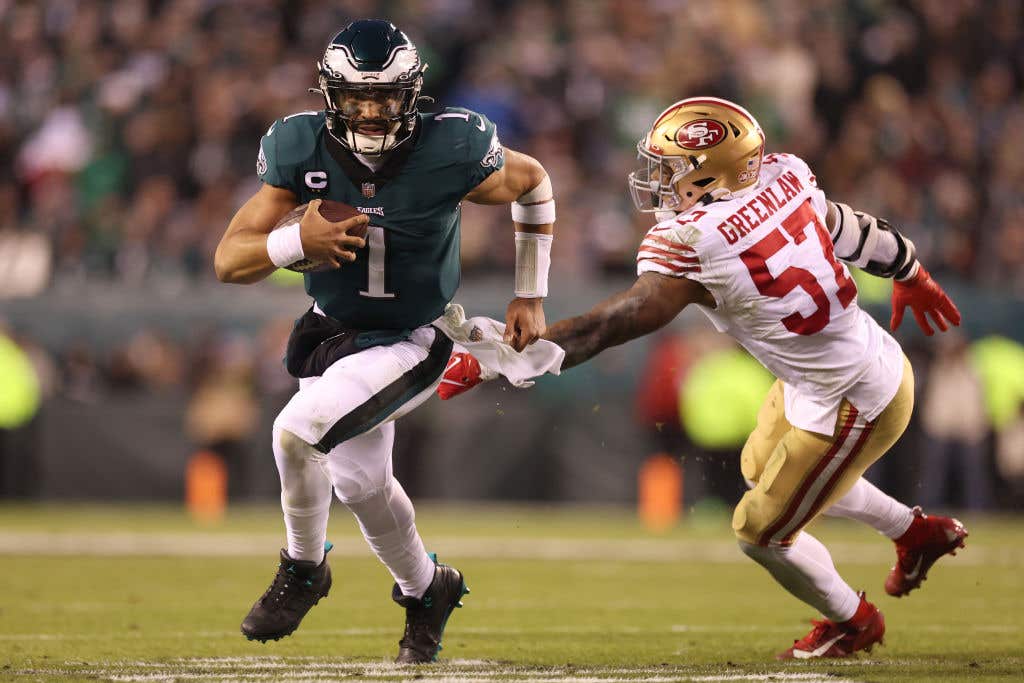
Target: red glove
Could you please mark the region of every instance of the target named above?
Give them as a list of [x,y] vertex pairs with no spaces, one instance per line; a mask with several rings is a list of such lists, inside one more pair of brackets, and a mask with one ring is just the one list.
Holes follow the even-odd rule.
[[442,400],[446,400],[465,392],[484,381],[481,375],[481,368],[476,358],[467,352],[456,352],[451,356],[440,384],[437,389],[437,393]]
[[948,330],[947,321],[958,327],[961,321],[960,312],[943,290],[931,277],[924,267],[919,265],[917,273],[907,281],[895,281],[892,299],[892,307],[893,311],[890,325],[892,330],[896,330],[902,321],[905,307],[909,305],[918,324],[927,336],[931,336],[935,333],[925,316],[926,312],[942,332]]

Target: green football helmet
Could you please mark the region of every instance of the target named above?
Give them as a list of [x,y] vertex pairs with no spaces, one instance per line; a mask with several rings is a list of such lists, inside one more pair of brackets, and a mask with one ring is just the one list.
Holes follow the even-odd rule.
[[393,149],[409,139],[415,129],[418,103],[426,64],[422,63],[416,48],[408,36],[390,22],[382,20],[360,20],[351,23],[334,36],[317,66],[319,89],[313,89],[325,98],[327,128],[337,141],[352,152],[367,155],[379,155]]

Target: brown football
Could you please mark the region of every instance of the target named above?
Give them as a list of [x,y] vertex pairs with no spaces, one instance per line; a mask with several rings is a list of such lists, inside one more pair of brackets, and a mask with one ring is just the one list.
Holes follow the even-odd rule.
[[[333,222],[338,222],[360,214],[356,208],[342,202],[327,199],[323,199],[318,208],[320,215],[327,220]],[[289,265],[285,268],[299,273],[318,272],[333,269],[331,265],[318,259],[304,258]],[[308,204],[301,204],[287,214],[275,225],[274,230],[299,222],[307,210]],[[359,225],[349,230],[347,234],[365,238],[367,233],[367,225]]]

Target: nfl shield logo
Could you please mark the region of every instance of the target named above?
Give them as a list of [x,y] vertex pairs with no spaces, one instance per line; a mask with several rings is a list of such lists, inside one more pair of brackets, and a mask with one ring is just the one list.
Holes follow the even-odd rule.
[[362,185],[362,195],[367,198],[371,198],[375,196],[376,187],[374,183],[364,182]]

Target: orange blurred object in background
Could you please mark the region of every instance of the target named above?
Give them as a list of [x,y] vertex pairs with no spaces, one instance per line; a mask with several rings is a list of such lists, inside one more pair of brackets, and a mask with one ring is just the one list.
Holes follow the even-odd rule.
[[227,470],[223,459],[209,451],[198,451],[187,462],[185,476],[185,500],[187,509],[191,517],[196,521],[209,524],[221,521],[225,514],[227,502]]
[[679,461],[663,452],[649,457],[640,468],[638,475],[638,513],[645,526],[651,531],[660,532],[666,531],[677,523],[681,513],[683,501],[683,471]]

